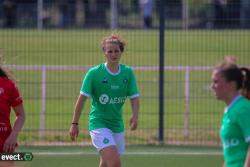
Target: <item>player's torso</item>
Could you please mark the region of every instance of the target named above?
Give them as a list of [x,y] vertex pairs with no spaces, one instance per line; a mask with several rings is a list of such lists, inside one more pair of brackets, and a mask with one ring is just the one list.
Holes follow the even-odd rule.
[[106,66],[101,66],[96,73],[96,76],[94,80],[92,90],[93,88],[93,97],[95,101],[101,105],[107,105],[101,107],[106,107],[110,105],[115,105],[122,106],[125,101],[128,94],[128,90],[129,74],[123,67],[124,66],[120,66],[120,72],[115,74],[110,73],[105,67]]
[[6,78],[0,77],[0,123],[7,122],[9,122],[9,117],[11,109],[11,100],[12,82]]
[[222,141],[223,149],[224,151],[225,161],[228,162],[228,166],[232,165],[233,166],[242,166],[242,162],[243,164],[246,156],[246,152],[248,147],[248,143],[245,142],[245,140],[243,132],[237,121],[236,122],[238,109],[241,108],[238,106],[234,106],[225,113],[224,113],[221,127],[220,134]]
[[221,129],[221,136],[223,140],[223,145],[224,149],[228,149],[237,148],[243,141],[244,143],[244,137],[240,128],[238,124],[231,118],[229,113],[224,113]]
[[110,129],[114,132],[122,132],[124,128],[122,116],[122,107],[128,95],[129,84],[130,76],[128,71],[121,65],[119,72],[115,74],[109,73],[103,63],[94,73],[92,81],[92,89],[91,94],[92,100],[92,108],[90,114],[90,120],[89,129],[91,130],[105,127]]
[[11,96],[10,91],[11,93],[12,86],[12,82],[6,78],[0,77],[0,145],[3,144],[3,143],[9,135],[11,131],[10,117],[11,105],[10,107]]

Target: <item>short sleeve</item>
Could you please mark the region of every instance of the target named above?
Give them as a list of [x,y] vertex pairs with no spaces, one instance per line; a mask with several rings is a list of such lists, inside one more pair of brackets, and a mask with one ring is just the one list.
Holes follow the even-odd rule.
[[241,108],[241,109],[237,116],[237,121],[239,125],[243,132],[244,137],[247,142],[250,142],[250,122],[249,124],[250,118],[250,108],[244,107],[245,108]]
[[81,94],[87,96],[87,97],[91,96],[92,92],[92,85],[93,75],[93,71],[89,70],[86,74],[83,80],[80,92]]
[[130,76],[128,90],[128,97],[131,99],[139,96],[139,93],[136,79],[135,75],[132,69],[130,69]]
[[12,107],[15,107],[21,104],[22,104],[23,101],[21,96],[20,95],[19,91],[15,84],[13,83],[12,87],[11,90],[12,88],[11,92],[10,103]]

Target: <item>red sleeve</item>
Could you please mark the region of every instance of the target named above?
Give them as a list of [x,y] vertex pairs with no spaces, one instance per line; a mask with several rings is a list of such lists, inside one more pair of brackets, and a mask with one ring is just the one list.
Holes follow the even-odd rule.
[[250,99],[250,93],[249,91],[246,97],[249,101]]
[[17,105],[22,104],[23,101],[21,96],[20,95],[19,91],[18,90],[18,89],[14,83],[13,84],[13,85],[11,93],[11,106],[14,107],[19,106]]

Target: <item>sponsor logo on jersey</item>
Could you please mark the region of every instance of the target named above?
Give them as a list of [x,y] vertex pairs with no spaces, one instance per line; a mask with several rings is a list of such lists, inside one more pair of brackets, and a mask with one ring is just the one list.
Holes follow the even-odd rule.
[[235,138],[231,138],[233,139],[228,139],[223,142],[223,145],[224,149],[231,148],[229,147],[234,147],[239,145],[239,140]]
[[8,129],[6,125],[6,123],[0,123],[0,132],[6,132]]
[[99,98],[99,102],[102,104],[107,104],[109,100],[109,96],[106,94],[102,94]]
[[102,104],[115,104],[124,103],[126,99],[126,97],[117,97],[111,98],[106,94],[102,94],[99,98],[99,102]]
[[111,85],[111,89],[116,90],[120,88],[120,86],[118,85]]
[[0,127],[0,132],[5,132],[9,129],[7,127]]

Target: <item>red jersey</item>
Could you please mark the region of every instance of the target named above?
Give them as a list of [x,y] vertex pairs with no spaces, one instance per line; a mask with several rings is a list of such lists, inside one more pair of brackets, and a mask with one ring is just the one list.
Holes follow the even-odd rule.
[[12,131],[11,128],[10,116],[11,108],[19,105],[22,104],[22,99],[20,96],[19,92],[14,83],[14,82],[9,79],[5,77],[0,77],[0,152],[4,151],[3,150],[3,145],[6,139],[7,139],[11,132]]
[[14,107],[19,105],[22,104],[22,98],[21,98],[18,90],[13,81],[5,77],[0,77],[0,127],[4,126],[2,125],[9,126],[11,125],[10,118],[11,107]]
[[246,98],[250,100],[250,93],[245,97],[248,97]]

